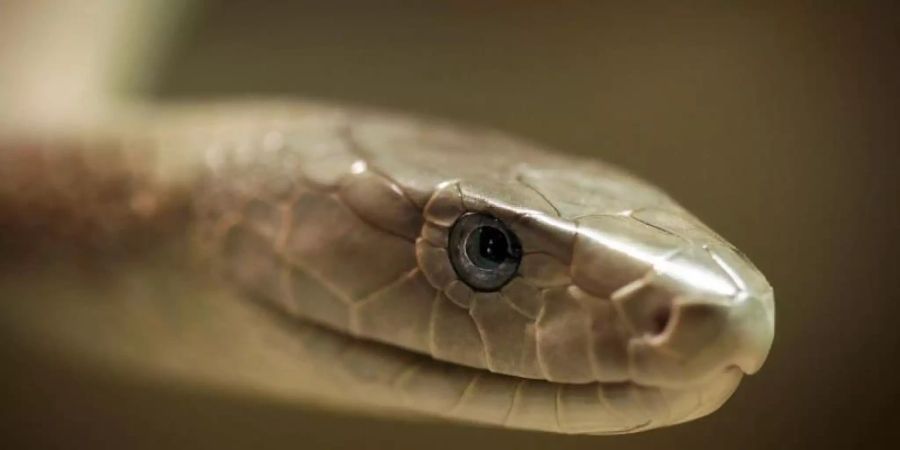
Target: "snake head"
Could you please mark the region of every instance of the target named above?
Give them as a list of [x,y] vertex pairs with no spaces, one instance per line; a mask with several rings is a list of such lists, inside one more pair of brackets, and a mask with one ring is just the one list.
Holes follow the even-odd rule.
[[235,278],[279,292],[271,293],[298,315],[367,342],[382,344],[415,361],[391,380],[406,407],[483,423],[562,432],[621,433],[682,422],[713,412],[733,393],[743,375],[756,372],[767,356],[774,334],[773,289],[745,256],[658,189],[618,169],[593,160],[562,156],[495,133],[376,115],[361,115],[328,128],[319,116],[285,151],[302,175],[302,188],[278,209],[247,201],[246,225],[276,242],[276,261],[258,245],[238,245],[230,260],[240,262]]
[[[745,256],[657,189],[609,166],[586,161],[580,168],[560,170],[519,166],[505,180],[493,181],[486,178],[455,180],[440,187],[425,207],[425,224],[417,245],[418,263],[434,287],[452,304],[469,312],[479,335],[472,345],[432,345],[435,358],[488,369],[496,373],[574,386],[622,386],[672,393],[691,392],[691,399],[668,399],[669,418],[647,417],[651,421],[681,422],[714,411],[729,397],[743,374],[756,373],[767,356],[774,334],[774,307],[772,287]],[[500,281],[488,286],[466,267],[499,253],[483,243],[486,232],[500,241],[499,254],[517,264],[516,270],[499,273]],[[497,269],[488,261],[483,272]],[[479,226],[488,231],[470,232]]]

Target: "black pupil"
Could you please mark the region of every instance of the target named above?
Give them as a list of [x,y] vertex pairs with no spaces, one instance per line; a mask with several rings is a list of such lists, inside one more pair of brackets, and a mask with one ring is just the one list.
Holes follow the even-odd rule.
[[478,228],[475,232],[478,243],[478,251],[481,258],[497,265],[505,261],[509,256],[509,247],[506,235],[500,230],[496,228],[488,226]]
[[486,292],[496,292],[517,275],[523,250],[516,234],[507,228],[501,220],[486,214],[476,213],[467,213],[457,219],[450,231],[447,250],[450,262],[459,278],[475,291]]

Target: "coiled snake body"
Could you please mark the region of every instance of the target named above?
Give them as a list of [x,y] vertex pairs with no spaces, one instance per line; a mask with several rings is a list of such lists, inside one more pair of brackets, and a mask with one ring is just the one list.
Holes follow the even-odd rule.
[[[124,263],[105,284],[120,283],[135,266],[180,267],[168,280],[201,279],[211,265],[221,275],[184,298],[174,312],[146,305],[178,303],[162,294],[113,310],[106,318],[69,316],[46,320],[47,312],[9,313],[14,328],[40,315],[55,334],[61,322],[82,322],[79,332],[55,339],[71,343],[85,338],[79,351],[103,355],[105,361],[131,360],[190,377],[195,382],[243,386],[289,398],[301,392],[323,400],[384,411],[416,413],[478,423],[568,433],[624,433],[683,422],[713,412],[729,397],[742,377],[759,369],[770,347],[774,328],[773,290],[755,267],[739,252],[659,190],[622,171],[594,160],[563,156],[492,131],[465,128],[379,112],[310,103],[241,103],[172,108],[164,112],[139,112],[51,140],[6,132],[0,150],[0,208],[11,256],[41,260],[36,247],[58,248],[60,242],[90,241],[77,251],[87,255],[117,253]],[[473,215],[495,222],[516,246],[497,247],[514,263],[508,275],[485,289],[457,259],[468,250],[452,231],[461,218]],[[231,296],[255,300],[273,314],[237,320]],[[190,329],[218,321],[233,340],[196,337]],[[228,358],[240,339],[262,355],[257,362]],[[140,277],[123,291],[138,298],[157,285]],[[142,304],[134,317],[122,311]],[[492,265],[478,273],[495,276]]]

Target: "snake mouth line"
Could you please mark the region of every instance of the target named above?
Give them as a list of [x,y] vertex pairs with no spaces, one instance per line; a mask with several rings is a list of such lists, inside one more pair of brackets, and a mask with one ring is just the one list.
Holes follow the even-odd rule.
[[[416,413],[459,420],[476,424],[569,433],[620,434],[683,422],[703,416],[717,409],[733,392],[743,373],[727,367],[714,383],[668,387],[653,386],[630,380],[610,382],[595,381],[579,384],[527,378],[493,372],[489,370],[436,359],[432,356],[363,337],[357,337],[331,327],[296,316],[261,298],[251,296],[253,303],[259,306],[281,325],[297,332],[298,339],[317,340],[308,346],[324,345],[331,350],[329,362],[336,378],[346,380],[349,388],[362,397],[380,391],[398,408]],[[480,409],[500,408],[496,415],[486,418],[478,415]],[[502,408],[491,404],[505,397]]]
[[[354,345],[364,345],[399,354],[404,354],[415,359],[414,365],[418,366],[430,364],[456,368],[480,374],[486,374],[507,379],[514,382],[521,381],[544,383],[559,386],[593,386],[646,389],[658,389],[664,387],[646,383],[641,383],[630,378],[618,381],[601,381],[597,380],[580,383],[550,380],[545,378],[535,378],[519,376],[492,370],[488,368],[472,366],[436,358],[431,355],[401,347],[363,336],[356,336],[350,333],[307,318],[290,313],[267,299],[255,293],[250,293],[251,302],[265,311],[284,326],[291,327],[303,327],[312,328],[345,341],[344,348]],[[664,388],[675,390],[695,388],[703,384],[703,380],[670,386]],[[720,372],[739,372],[742,376],[747,374],[737,366],[733,364],[723,368]],[[642,336],[636,336],[631,339],[648,339]]]

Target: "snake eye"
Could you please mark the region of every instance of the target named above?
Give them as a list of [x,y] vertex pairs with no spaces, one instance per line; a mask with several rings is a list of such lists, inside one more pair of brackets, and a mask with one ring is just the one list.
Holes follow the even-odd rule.
[[516,274],[521,258],[521,246],[516,235],[505,226],[502,221],[489,215],[474,213],[467,213],[459,218],[451,228],[448,250],[452,264],[458,276],[472,288],[479,291],[496,291],[506,284]]

